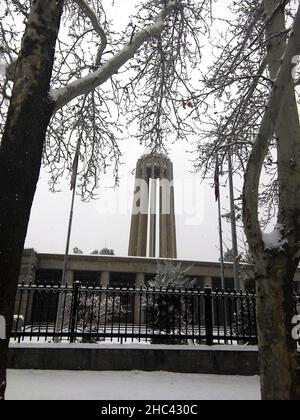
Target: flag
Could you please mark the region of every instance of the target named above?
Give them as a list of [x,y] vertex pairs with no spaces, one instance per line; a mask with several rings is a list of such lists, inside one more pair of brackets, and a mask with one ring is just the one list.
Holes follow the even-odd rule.
[[214,179],[215,195],[215,201],[217,202],[219,200],[220,196],[220,192],[219,175],[219,167],[218,156],[216,159],[216,163]]
[[72,190],[76,187],[76,183],[78,168],[79,157],[79,153],[77,149],[74,159],[72,169],[71,181],[70,186],[70,190]]

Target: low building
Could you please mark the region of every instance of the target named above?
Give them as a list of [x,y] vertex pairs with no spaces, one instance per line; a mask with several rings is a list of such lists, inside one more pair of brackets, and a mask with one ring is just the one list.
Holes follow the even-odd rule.
[[[101,284],[103,287],[112,286],[133,286],[137,287],[146,286],[148,281],[152,279],[157,274],[158,260],[144,257],[128,257],[89,255],[70,255],[68,262],[68,269],[66,273],[65,280],[68,285],[72,285],[74,282],[78,281],[85,285]],[[48,254],[38,253],[31,249],[25,249],[20,272],[20,282],[30,283],[35,284],[46,283],[59,285],[61,282],[64,256],[59,254]],[[207,286],[214,288],[221,288],[220,269],[220,264],[215,262],[203,262],[170,260],[159,260],[160,261],[172,261],[176,264],[181,263],[183,269],[189,267],[188,275],[193,279],[197,279],[197,286],[200,288]],[[245,265],[241,265],[241,277],[244,287],[250,289],[254,287],[254,283],[250,280],[252,272],[251,266]],[[233,276],[233,267],[232,263],[225,263],[225,283],[226,289],[233,289],[234,285]],[[295,278],[295,288],[300,291],[300,269],[298,269]]]
[[[191,279],[197,293],[207,286],[213,289],[221,289],[220,264],[216,263],[188,261],[181,261],[170,259],[157,259],[141,257],[123,257],[100,255],[71,255],[68,260],[68,265],[65,277],[64,287],[58,288],[61,284],[64,261],[64,255],[54,254],[40,254],[31,249],[26,249],[23,256],[19,281],[25,286],[18,289],[15,310],[17,322],[15,326],[16,332],[25,324],[31,338],[37,328],[39,334],[43,328],[49,331],[49,325],[56,325],[61,318],[65,321],[61,324],[70,326],[72,317],[71,312],[75,290],[72,286],[75,282],[80,282],[82,286],[92,286],[94,291],[100,290],[100,302],[105,298],[107,303],[111,290],[98,289],[100,285],[104,288],[112,287],[120,290],[120,302],[126,309],[126,320],[133,318],[137,325],[143,321],[144,315],[141,304],[142,298],[138,291],[134,291],[130,289],[145,287],[156,276],[158,269],[162,270],[165,262],[171,263],[173,272],[173,265],[180,265],[180,272],[185,271]],[[253,275],[252,267],[248,265],[241,265],[240,270],[243,288],[252,291],[254,287],[254,282],[250,280]],[[233,269],[233,263],[225,263],[225,289],[234,290]],[[222,304],[227,303],[221,298],[213,308],[212,319],[223,323]],[[199,319],[205,320],[203,293],[201,303],[193,309]],[[295,289],[300,290],[300,270],[298,270],[295,277]],[[236,311],[236,302],[233,297],[234,306],[228,306],[229,313]],[[88,289],[80,288],[82,295],[88,297]],[[85,298],[84,308],[86,312],[87,304]],[[120,320],[122,312],[119,311],[118,315]]]

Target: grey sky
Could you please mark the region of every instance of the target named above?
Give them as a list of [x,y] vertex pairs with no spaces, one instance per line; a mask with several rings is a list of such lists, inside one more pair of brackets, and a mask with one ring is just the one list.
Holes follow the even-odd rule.
[[[82,203],[78,197],[75,205],[74,218],[70,250],[77,246],[87,254],[106,245],[115,249],[117,254],[123,256],[127,255],[134,184],[134,176],[131,171],[135,168],[137,159],[143,154],[144,148],[140,146],[133,140],[126,140],[122,146],[124,153],[123,160],[124,164],[121,169],[120,187],[116,189],[111,188],[113,182],[111,176],[107,175],[102,180],[99,199],[88,203]],[[188,148],[187,144],[179,143],[172,146],[170,157],[174,163],[175,196],[177,217],[178,257],[184,259],[213,261],[219,259],[218,240],[217,203],[215,202],[214,191],[210,182],[201,183],[201,177],[191,173],[192,168],[191,155],[185,152]],[[60,253],[64,252],[71,197],[69,182],[63,181],[61,185],[62,192],[53,194],[49,192],[47,183],[49,176],[46,172],[42,171],[32,211],[26,242],[26,246],[35,248],[38,252],[51,252]],[[224,220],[224,240],[230,245],[230,229]],[[222,189],[222,205],[228,208],[227,189]]]
[[[124,164],[121,169],[120,187],[116,189],[110,189],[113,183],[111,173],[102,179],[99,200],[83,204],[77,196],[76,202],[70,250],[77,246],[87,253],[105,246],[115,249],[117,255],[127,256],[134,180],[132,173],[137,160],[144,152],[144,148],[140,146],[133,140],[122,141],[121,148],[124,153],[122,160]],[[178,249],[178,257],[182,259],[201,260],[218,260],[219,256],[218,245],[218,236],[217,205],[214,198],[214,191],[209,182],[202,184],[199,175],[192,175],[191,155],[186,152],[188,145],[183,143],[170,144],[170,157],[174,164],[174,173],[176,201]],[[64,253],[71,197],[68,181],[63,180],[60,187],[62,192],[54,194],[49,192],[48,185],[49,176],[46,171],[42,170],[32,210],[25,246],[34,248],[39,252]],[[127,22],[127,17],[134,9],[135,1],[116,0],[113,16],[116,27],[124,27]],[[224,240],[230,247],[230,228],[224,221]],[[218,11],[222,17],[225,12],[228,1],[224,0]],[[227,191],[224,190],[222,205],[228,209]],[[103,0],[107,5],[111,5],[111,0]]]

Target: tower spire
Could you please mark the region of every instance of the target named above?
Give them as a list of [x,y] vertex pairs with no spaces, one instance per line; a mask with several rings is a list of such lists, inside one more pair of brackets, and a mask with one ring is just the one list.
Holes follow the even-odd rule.
[[[150,153],[148,151],[137,161],[134,197],[129,246],[129,256],[139,256],[144,257],[177,258],[176,229],[174,198],[173,171],[173,165],[168,156],[164,153]],[[157,250],[157,241],[159,245],[159,254]]]

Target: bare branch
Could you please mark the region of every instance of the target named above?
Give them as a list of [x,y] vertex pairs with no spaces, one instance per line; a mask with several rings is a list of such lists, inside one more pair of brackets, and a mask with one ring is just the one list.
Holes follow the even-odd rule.
[[83,0],[73,0],[90,20],[94,29],[97,33],[99,36],[101,40],[101,45],[100,45],[98,50],[97,55],[95,62],[95,67],[99,66],[102,56],[107,46],[107,37],[104,30],[100,24],[98,19],[96,15],[89,5]]
[[[51,83],[51,94],[60,98],[47,131],[42,162],[50,174],[50,188],[57,191],[61,175],[70,174],[76,147],[80,147],[80,160],[78,178],[78,189],[83,199],[94,198],[101,175],[109,171],[116,185],[119,179],[118,170],[121,154],[118,142],[129,134],[150,147],[164,146],[166,140],[176,135],[178,139],[185,138],[195,130],[190,114],[192,104],[189,99],[194,93],[192,72],[197,75],[201,58],[201,37],[206,35],[209,30],[206,17],[210,15],[211,0],[192,0],[188,2],[181,0],[139,0],[126,27],[114,29],[114,7],[103,0],[66,0],[56,48],[56,54]],[[0,21],[0,48],[1,60],[10,63],[17,57],[23,29],[26,22],[22,13],[12,0],[4,0],[6,5],[3,17]],[[0,129],[5,118],[12,85],[6,78],[0,78],[1,96]],[[31,0],[24,0],[24,7],[30,10]],[[1,29],[5,32],[1,40]],[[139,127],[130,133],[132,127]],[[10,25],[15,20],[16,25]]]
[[262,246],[262,236],[258,216],[258,198],[259,182],[263,163],[268,151],[269,144],[275,132],[277,119],[281,111],[284,101],[285,96],[289,90],[286,86],[293,86],[292,74],[293,64],[293,57],[300,54],[300,6],[295,19],[294,26],[277,79],[274,85],[268,105],[262,121],[261,126],[254,145],[246,171],[243,198],[244,202],[243,217],[248,240],[252,249]]
[[127,45],[101,67],[102,68],[87,76],[62,88],[53,90],[50,93],[55,103],[54,112],[61,108],[75,98],[83,94],[90,92],[107,81],[113,74],[117,73],[120,68],[130,59],[134,56],[143,43],[152,37],[156,37],[161,34],[164,28],[164,21],[169,14],[174,10],[177,5],[177,1],[171,1],[166,6],[157,16],[154,24],[148,26],[140,31],[134,36],[129,45]]

